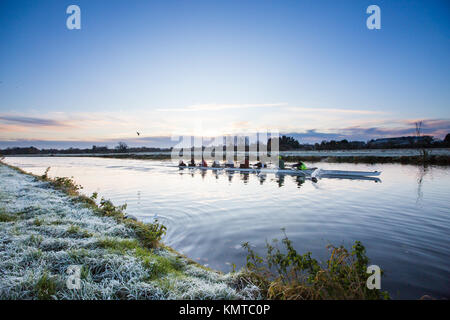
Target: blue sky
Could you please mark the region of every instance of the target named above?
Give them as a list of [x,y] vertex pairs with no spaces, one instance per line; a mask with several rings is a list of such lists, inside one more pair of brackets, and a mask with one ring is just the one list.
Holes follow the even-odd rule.
[[[218,135],[271,129],[299,134],[307,143],[337,137],[366,140],[371,138],[413,133],[415,120],[425,120],[425,132],[441,138],[450,130],[450,3],[446,1],[286,1],[135,1],[9,1],[1,0],[0,5],[0,145],[78,146],[98,142],[113,144],[122,139],[133,145],[155,145],[174,134]],[[71,3],[81,7],[81,30],[68,30],[66,9]],[[371,3],[381,7],[381,30],[368,30],[366,9]],[[143,133],[138,138],[135,130]]]

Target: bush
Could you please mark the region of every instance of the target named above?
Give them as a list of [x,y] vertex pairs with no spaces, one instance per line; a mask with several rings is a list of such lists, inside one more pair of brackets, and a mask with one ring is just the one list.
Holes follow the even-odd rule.
[[135,231],[137,237],[144,247],[151,248],[155,248],[159,246],[159,242],[166,233],[166,227],[162,224],[161,224],[156,220],[150,224],[146,224],[142,222],[129,219],[126,219],[125,223]]
[[48,173],[50,169],[50,167],[47,167],[47,168],[44,173],[41,177],[41,178],[45,180],[48,179]]
[[114,206],[112,202],[110,200],[106,200],[102,198],[98,207],[99,207],[101,215],[111,217],[113,217],[119,220],[123,220],[125,216],[124,211],[125,210],[127,206],[126,204],[119,206]]
[[[159,244],[159,242],[166,233],[166,227],[158,222],[157,220],[150,224],[145,223],[126,218],[124,211],[126,208],[126,204],[119,206],[115,206],[110,200],[106,200],[102,198],[98,207],[101,215],[115,218],[117,221],[126,223],[124,224],[131,228],[135,231],[137,237],[142,244],[144,246],[148,248],[156,248]],[[97,194],[94,194],[92,198],[96,198]]]
[[53,187],[66,193],[69,195],[74,196],[79,196],[78,191],[84,188],[80,185],[77,185],[73,179],[74,178],[61,177],[57,177],[52,179],[47,177],[42,176],[43,179],[50,182]]
[[284,300],[305,299],[378,299],[389,298],[388,294],[377,289],[369,290],[366,285],[368,276],[366,272],[369,260],[366,255],[365,247],[357,240],[350,251],[343,247],[328,246],[331,252],[330,256],[323,267],[316,259],[311,257],[311,251],[300,256],[294,248],[291,241],[286,237],[281,240],[287,253],[283,253],[277,246],[266,243],[267,254],[265,258],[258,256],[250,247],[249,243],[244,243],[243,247],[247,249],[248,253],[246,266],[244,270],[245,277],[259,286],[267,299],[280,299]]

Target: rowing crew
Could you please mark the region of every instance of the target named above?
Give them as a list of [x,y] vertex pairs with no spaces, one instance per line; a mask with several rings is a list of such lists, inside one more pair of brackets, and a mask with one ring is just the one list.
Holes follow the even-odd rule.
[[[210,167],[215,168],[235,168],[235,163],[231,160],[226,161],[222,167],[218,160],[214,160]],[[180,160],[179,167],[197,167],[194,158],[191,158],[190,162],[186,165],[183,160]],[[292,165],[292,168],[298,170],[308,170],[307,166],[302,162],[300,161]],[[256,164],[251,165],[251,167],[260,169],[263,168],[267,168],[267,164],[259,160]],[[244,169],[249,169],[250,165],[247,157],[244,162],[239,165],[239,168]],[[280,155],[279,160],[279,164],[278,169],[285,169],[285,165]],[[208,165],[204,158],[199,164],[199,167],[208,167]]]

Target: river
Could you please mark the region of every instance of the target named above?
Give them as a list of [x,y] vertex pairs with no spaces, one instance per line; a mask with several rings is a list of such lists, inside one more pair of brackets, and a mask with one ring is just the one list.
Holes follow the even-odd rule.
[[41,174],[50,166],[49,175],[74,177],[75,181],[83,186],[82,192],[88,195],[97,192],[117,205],[128,203],[127,212],[148,223],[157,219],[168,227],[164,242],[189,257],[214,269],[230,271],[234,262],[239,268],[245,261],[246,254],[240,245],[248,240],[260,254],[264,253],[265,241],[283,237],[282,227],[299,252],[311,251],[314,257],[323,260],[328,256],[326,244],[351,246],[357,239],[366,246],[370,262],[379,266],[385,271],[382,281],[382,289],[389,291],[393,298],[416,299],[426,294],[439,298],[450,298],[450,190],[450,169],[443,167],[422,167],[396,164],[338,164],[324,163],[310,164],[326,169],[361,170],[382,170],[381,181],[334,179],[320,179],[317,183],[297,177],[268,174],[264,176],[180,170],[166,161],[71,157],[9,157],[4,161],[36,174]]

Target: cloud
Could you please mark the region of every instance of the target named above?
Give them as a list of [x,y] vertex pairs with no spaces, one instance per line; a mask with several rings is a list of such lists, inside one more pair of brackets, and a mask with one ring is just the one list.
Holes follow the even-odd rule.
[[[320,142],[323,140],[340,140],[344,139],[356,141],[366,141],[373,139],[388,137],[409,136],[415,134],[414,120],[399,120],[388,122],[380,122],[380,126],[351,126],[326,130],[322,129],[308,129],[302,132],[285,131],[279,134],[291,136],[303,143],[311,143]],[[60,148],[62,149],[71,147],[80,148],[91,148],[93,144],[99,146],[106,145],[112,149],[120,140],[132,147],[138,147],[142,146],[151,147],[171,147],[179,142],[172,140],[170,136],[163,136],[126,137],[122,137],[102,139],[70,140],[66,139],[58,141],[54,140],[36,139],[12,139],[0,141],[0,148],[13,147],[25,147],[34,146],[38,148]],[[450,132],[450,120],[444,119],[427,119],[422,121],[423,134],[431,135],[437,138],[443,138],[446,134]]]
[[0,149],[14,147],[28,147],[33,146],[40,149],[49,149],[54,148],[58,149],[79,148],[90,148],[94,145],[99,146],[108,146],[109,148],[113,148],[117,145],[119,141],[124,142],[131,147],[156,147],[165,148],[172,147],[179,142],[171,139],[171,137],[157,136],[152,137],[136,138],[112,139],[84,140],[55,140],[33,139],[0,140]]
[[0,121],[18,124],[25,126],[30,126],[53,127],[63,127],[70,126],[70,125],[64,122],[52,119],[38,118],[34,117],[18,116],[10,116],[0,115]]
[[[418,120],[392,120],[378,123],[377,125],[367,127],[363,126],[352,126],[330,129],[325,132],[314,129],[307,130],[304,132],[295,132],[287,133],[285,134],[300,140],[302,142],[314,143],[323,140],[340,140],[345,139],[366,141],[372,139],[405,136],[411,136],[416,134],[415,129],[415,122]],[[422,134],[434,136],[436,138],[442,138],[448,133],[450,133],[450,120],[446,119],[426,119],[422,121]]]
[[285,135],[290,136],[300,141],[300,143],[312,143],[319,142],[323,140],[341,140],[347,138],[344,134],[339,133],[325,132],[320,132],[315,129],[309,129],[304,132],[300,133],[296,132],[286,133],[280,133],[280,135]]
[[386,112],[367,110],[362,110],[335,108],[324,108],[302,107],[288,106],[288,103],[265,103],[263,104],[203,104],[193,105],[182,108],[162,108],[156,109],[156,111],[175,112],[185,112],[208,111],[233,110],[234,109],[262,108],[268,108],[275,107],[282,108],[286,111],[299,112],[318,113],[353,114],[367,115],[380,114],[386,114]]
[[[365,141],[378,138],[411,135],[415,135],[414,119],[392,119],[388,113],[359,109],[315,108],[291,107],[280,102],[270,104],[210,104],[189,106],[181,110],[200,111],[231,110],[227,112],[221,112],[219,117],[217,112],[170,114],[163,114],[154,110],[136,112],[130,109],[125,112],[56,112],[44,114],[32,113],[26,114],[0,113],[0,141],[7,142],[9,147],[16,141],[28,144],[36,139],[43,145],[48,141],[63,141],[68,147],[79,144],[83,145],[104,143],[113,146],[119,141],[127,142],[131,146],[169,146],[171,135],[191,135],[212,137],[241,132],[263,132],[267,130],[277,130],[283,133],[290,133],[304,143],[343,139]],[[432,135],[442,139],[450,130],[450,119],[423,119],[422,134]],[[136,131],[142,133],[138,138]],[[374,114],[383,114],[380,118]],[[255,108],[267,108],[261,110]]]
[[288,108],[284,108],[288,111],[299,112],[318,113],[322,113],[343,114],[348,114],[367,115],[382,114],[386,114],[386,112],[379,111],[365,110],[346,109],[336,108],[316,108],[296,107],[286,107]]
[[183,108],[165,108],[157,109],[157,111],[178,112],[186,112],[207,111],[217,111],[222,110],[239,109],[258,108],[279,107],[283,107],[287,105],[286,103],[274,103],[270,104],[205,104],[193,105]]

